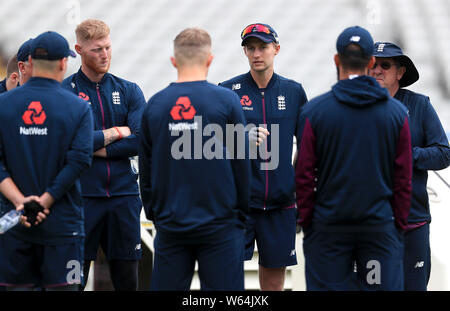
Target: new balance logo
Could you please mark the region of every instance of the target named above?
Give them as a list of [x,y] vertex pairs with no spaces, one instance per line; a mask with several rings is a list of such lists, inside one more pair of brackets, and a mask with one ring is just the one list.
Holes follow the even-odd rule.
[[418,261],[415,266],[414,268],[420,268],[424,267],[424,261]]
[[119,105],[120,103],[120,96],[119,92],[115,91],[116,92],[112,92],[112,96],[113,104]]
[[232,85],[232,90],[237,90],[241,89],[241,84],[239,83],[235,84]]
[[359,37],[361,36],[352,36],[350,39],[351,42],[359,42],[361,38]]

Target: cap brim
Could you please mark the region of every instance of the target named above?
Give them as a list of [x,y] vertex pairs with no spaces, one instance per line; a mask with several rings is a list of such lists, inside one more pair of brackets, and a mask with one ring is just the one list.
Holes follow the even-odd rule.
[[72,50],[69,50],[69,56],[73,57],[74,59],[76,57],[76,53]]
[[242,41],[241,45],[243,46],[248,39],[248,38],[253,37],[255,37],[266,43],[276,42],[271,39],[266,38],[263,36],[256,33],[250,33],[252,34],[248,34]]

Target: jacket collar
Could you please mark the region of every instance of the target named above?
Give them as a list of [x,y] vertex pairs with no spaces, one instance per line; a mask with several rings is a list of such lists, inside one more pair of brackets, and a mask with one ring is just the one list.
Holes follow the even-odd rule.
[[98,84],[101,85],[105,83],[105,81],[109,78],[110,74],[108,72],[104,74],[104,75],[100,81],[98,83],[96,82],[91,81],[83,72],[80,65],[80,67],[77,74],[86,82],[91,84],[95,86]]
[[250,70],[246,75],[246,77],[250,85],[251,85],[256,89],[259,91],[260,90],[267,90],[271,89],[278,79],[278,75],[274,72],[266,88],[260,89],[254,80],[250,72]]

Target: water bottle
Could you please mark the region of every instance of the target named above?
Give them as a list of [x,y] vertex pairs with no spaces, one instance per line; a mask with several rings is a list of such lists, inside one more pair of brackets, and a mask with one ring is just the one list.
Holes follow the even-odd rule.
[[0,234],[4,233],[13,227],[18,223],[19,223],[20,217],[23,213],[23,209],[22,211],[18,211],[13,209],[0,218]]

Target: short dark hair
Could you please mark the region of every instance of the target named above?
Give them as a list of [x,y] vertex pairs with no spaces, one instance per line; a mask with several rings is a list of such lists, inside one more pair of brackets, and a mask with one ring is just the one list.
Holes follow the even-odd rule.
[[367,67],[370,60],[371,56],[365,54],[360,46],[356,44],[350,44],[345,47],[343,53],[339,53],[339,58],[344,69],[359,70],[363,70]]
[[7,75],[5,75],[9,78],[11,74],[15,72],[18,73],[19,69],[18,70],[17,54],[14,54],[9,60],[7,64]]

